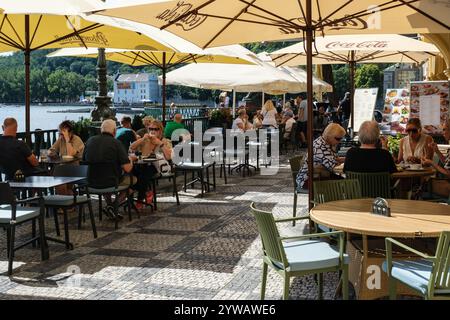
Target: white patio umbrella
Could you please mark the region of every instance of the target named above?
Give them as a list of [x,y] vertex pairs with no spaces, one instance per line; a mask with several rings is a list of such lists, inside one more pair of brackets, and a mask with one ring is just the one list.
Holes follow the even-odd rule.
[[[362,37],[359,35],[334,35],[322,37],[316,37],[314,45],[315,54],[313,57],[313,64],[348,64],[350,68],[351,115],[354,108],[353,96],[355,88],[354,76],[357,63],[395,63],[399,62],[420,64],[429,58],[436,55],[439,51],[435,45],[404,36],[393,34],[383,34],[381,35],[365,35]],[[269,54],[276,66],[294,66],[306,64],[306,51],[304,42],[300,42],[290,46],[276,51]],[[354,126],[352,116],[350,127]]]
[[[172,85],[179,85],[205,89],[233,90],[237,92],[263,92],[271,94],[297,93],[306,91],[306,72],[298,68],[285,68],[279,69],[261,61],[260,65],[212,64],[191,64],[168,73],[167,76],[167,84]],[[316,92],[328,92],[332,91],[332,87],[325,82],[313,77],[314,82],[313,87]]]
[[[161,2],[157,0],[134,6],[125,6],[104,10],[98,14],[120,17],[149,24],[172,32],[202,47],[207,47],[237,43],[305,38],[307,57],[306,61],[307,81],[308,122],[312,124],[313,74],[312,66],[313,44],[316,35],[348,34],[417,33],[450,33],[449,19],[450,9],[448,0],[441,1],[431,0],[314,0],[284,0],[281,6],[279,1],[267,0],[193,0],[186,2],[175,0]],[[311,175],[313,171],[312,139],[313,135],[312,126],[308,126],[308,169]],[[308,179],[309,199],[313,198],[313,179]]]
[[[163,123],[165,123],[166,109],[166,74],[169,68],[173,68],[190,63],[204,63],[213,64],[217,63],[238,64],[252,64],[259,63],[255,55],[253,58],[250,51],[238,45],[233,45],[203,50],[180,38],[176,47],[179,52],[167,51],[125,50],[127,49],[105,49],[105,55],[107,60],[137,66],[153,65],[161,69],[162,73],[162,117]],[[64,56],[96,58],[98,54],[97,48],[66,48],[55,51],[49,54],[48,57],[64,57]]]

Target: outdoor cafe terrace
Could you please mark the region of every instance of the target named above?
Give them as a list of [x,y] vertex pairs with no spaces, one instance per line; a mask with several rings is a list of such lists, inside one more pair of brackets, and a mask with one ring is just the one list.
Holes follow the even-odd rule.
[[[233,299],[259,299],[261,284],[261,243],[255,221],[249,209],[250,202],[256,202],[259,209],[272,210],[277,218],[289,218],[292,214],[292,177],[287,160],[289,156],[282,155],[279,174],[272,176],[255,175],[243,178],[240,174],[229,176],[226,186],[222,178],[217,178],[217,190],[200,198],[198,188],[180,192],[181,205],[177,206],[171,194],[163,194],[158,199],[158,210],[153,212],[148,207],[138,220],[134,215],[132,221],[124,218],[118,230],[114,230],[114,225],[110,220],[97,221],[98,238],[94,240],[88,222],[84,223],[81,229],[77,229],[77,214],[71,215],[69,223],[71,240],[74,250],[66,250],[63,245],[49,242],[50,260],[40,261],[39,250],[30,246],[16,252],[13,279],[0,274],[0,299]],[[317,287],[312,276],[295,279],[291,284],[290,293],[292,299],[317,299]],[[277,274],[269,272],[266,299],[279,299],[282,294],[282,284]],[[326,273],[324,298],[333,300],[338,278],[336,273]],[[286,222],[280,231],[286,234],[303,232],[305,225],[301,223],[294,227]],[[307,195],[299,195],[298,211],[307,214]],[[0,238],[0,255],[6,257],[6,234],[2,232]],[[46,221],[46,230],[49,236],[55,236],[55,225],[49,217]],[[24,226],[18,229],[18,240],[28,236],[31,228]],[[0,272],[6,272],[7,263],[3,258],[0,264]],[[70,276],[78,273],[76,279]]]

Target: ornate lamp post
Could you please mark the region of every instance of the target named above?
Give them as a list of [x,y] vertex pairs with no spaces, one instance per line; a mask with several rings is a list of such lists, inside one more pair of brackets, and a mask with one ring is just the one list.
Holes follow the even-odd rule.
[[99,94],[95,98],[95,107],[91,114],[92,120],[95,121],[101,121],[107,119],[111,119],[115,120],[115,112],[110,108],[111,102],[111,98],[107,94],[107,69],[105,53],[105,48],[99,48],[98,51],[97,74],[98,76],[97,81]]

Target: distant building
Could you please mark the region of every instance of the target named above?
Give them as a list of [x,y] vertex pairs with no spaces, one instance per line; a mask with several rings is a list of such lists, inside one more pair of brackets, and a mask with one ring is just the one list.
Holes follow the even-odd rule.
[[398,63],[387,68],[383,70],[384,75],[383,90],[383,98],[387,89],[396,88],[408,88],[411,81],[422,81],[422,70],[412,64]]
[[157,74],[139,73],[137,74],[118,74],[114,80],[114,103],[129,103],[131,104],[147,102],[160,102],[161,100],[160,87],[159,89]]

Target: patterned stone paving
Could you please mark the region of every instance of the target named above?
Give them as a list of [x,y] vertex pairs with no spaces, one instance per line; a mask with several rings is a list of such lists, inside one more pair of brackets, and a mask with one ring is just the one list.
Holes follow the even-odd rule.
[[[177,206],[171,194],[162,194],[159,198],[158,210],[153,213],[146,209],[139,220],[135,215],[130,223],[126,216],[116,232],[110,220],[97,221],[99,237],[94,239],[87,220],[79,231],[75,214],[71,219],[70,235],[75,250],[66,250],[63,245],[50,243],[50,260],[41,262],[39,250],[30,246],[17,251],[13,278],[6,277],[6,243],[4,230],[0,230],[0,299],[259,299],[261,276],[261,245],[254,219],[249,211],[249,205],[253,200],[260,208],[273,210],[275,217],[290,217],[292,213],[292,180],[286,158],[281,162],[279,173],[275,176],[265,176],[255,175],[244,178],[235,174],[229,177],[227,186],[219,177],[217,190],[200,199],[198,190],[188,189],[186,193],[180,192],[181,205]],[[317,288],[312,276],[292,280],[290,291],[292,299],[316,299]],[[282,292],[282,279],[274,271],[269,271],[266,299],[280,299]],[[325,274],[325,298],[332,299],[337,283],[337,274]],[[298,224],[294,227],[287,223],[279,227],[282,234],[302,233],[306,225]],[[29,236],[31,226],[25,225],[18,229],[18,239]],[[46,223],[47,233],[55,237],[53,218],[47,218]],[[299,195],[299,209],[306,215],[306,196]]]

